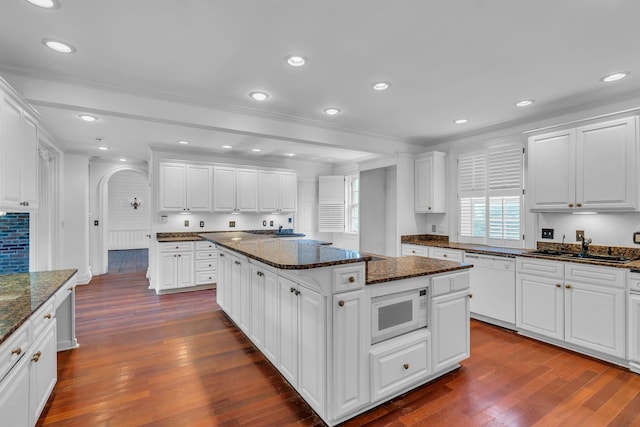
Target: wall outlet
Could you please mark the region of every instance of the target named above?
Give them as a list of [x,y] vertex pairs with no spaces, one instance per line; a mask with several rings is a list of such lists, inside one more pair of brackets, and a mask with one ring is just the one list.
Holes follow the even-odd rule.
[[204,228],[204,221],[200,221],[199,225],[201,227],[199,228]]
[[234,228],[236,225],[235,221],[229,221],[229,226],[230,228]]
[[584,236],[585,232],[584,230],[576,230],[576,241],[581,241],[581,240]]
[[274,226],[274,222],[272,219],[270,222],[270,226],[273,227]]
[[288,223],[292,223],[292,219],[290,216],[288,219]]
[[189,220],[185,220],[184,222],[184,226],[187,227],[189,227]]
[[542,233],[541,238],[546,239],[553,239],[554,237],[554,229],[546,228],[542,228]]
[[633,237],[633,242],[636,244],[640,244],[640,232],[634,232]]
[[94,226],[99,226],[99,220],[94,220]]
[[267,226],[267,221],[265,220],[263,220],[262,223],[263,226]]
[[436,224],[432,224],[431,227],[431,232],[437,232],[437,226]]
[[167,223],[168,221],[168,217],[166,215],[162,215],[161,217],[160,215],[160,223]]

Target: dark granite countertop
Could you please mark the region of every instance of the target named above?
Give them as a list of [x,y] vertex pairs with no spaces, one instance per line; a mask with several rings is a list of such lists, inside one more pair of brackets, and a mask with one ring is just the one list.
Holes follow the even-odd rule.
[[373,260],[369,261],[367,267],[367,275],[366,284],[369,285],[422,276],[448,272],[465,269],[473,267],[471,264],[461,263],[431,258],[416,256],[406,256],[397,258],[393,257],[382,257],[375,255]]
[[15,331],[43,304],[76,273],[76,269],[23,273],[0,275],[0,345]]
[[474,244],[469,244],[450,242],[449,241],[447,236],[427,235],[410,235],[406,236],[401,236],[401,244],[412,244],[426,246],[438,247],[462,250],[466,252],[479,254],[509,257],[515,258],[532,250],[530,249],[496,247]]
[[[160,232],[155,235],[158,242],[198,241],[202,241],[207,240],[201,236],[202,234],[223,233],[228,233],[225,231],[202,231],[198,232]],[[268,237],[283,238],[298,238],[305,237],[305,234],[299,233],[293,233],[292,231],[288,230],[279,233],[277,229],[271,229],[267,230],[256,230],[236,231]],[[331,244],[326,242],[323,244]]]
[[357,251],[338,248],[332,246],[306,243],[285,239],[275,239],[266,234],[253,234],[246,232],[216,232],[212,233],[201,233],[200,236],[221,246],[238,252],[244,255],[279,269],[308,269],[343,264],[368,261],[372,258]]

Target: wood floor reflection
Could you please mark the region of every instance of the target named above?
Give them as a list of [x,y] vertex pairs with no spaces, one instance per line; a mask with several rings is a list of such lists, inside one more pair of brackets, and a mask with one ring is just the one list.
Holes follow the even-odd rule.
[[[287,425],[322,426],[322,422],[279,374],[216,306],[214,290],[157,296],[150,290],[143,273],[96,276],[90,284],[77,287],[77,334],[80,344],[78,349],[59,353],[58,383],[38,423],[42,426],[281,426]],[[472,320],[472,357],[459,369],[429,384],[397,398],[347,422],[345,426],[623,426],[640,425],[640,376],[618,367],[519,336],[515,333]]]

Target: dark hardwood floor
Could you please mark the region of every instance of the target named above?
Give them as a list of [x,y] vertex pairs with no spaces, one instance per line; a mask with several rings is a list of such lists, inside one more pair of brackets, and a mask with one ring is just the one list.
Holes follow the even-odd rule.
[[128,273],[146,271],[148,267],[148,249],[130,249],[126,250],[108,250],[108,273]]
[[[219,309],[215,302],[215,290],[157,296],[150,290],[143,273],[98,275],[89,285],[77,287],[77,332],[80,348],[58,354],[58,383],[37,425],[42,426],[282,426],[286,425],[321,426],[322,422],[278,373]],[[618,367],[519,336],[515,333],[472,320],[472,357],[462,363],[461,368],[431,383],[399,397],[347,422],[345,426],[625,426],[640,425],[640,376]]]

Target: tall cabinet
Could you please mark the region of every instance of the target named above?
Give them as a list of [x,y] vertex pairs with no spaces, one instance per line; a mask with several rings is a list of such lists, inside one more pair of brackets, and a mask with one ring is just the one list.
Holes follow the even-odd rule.
[[445,193],[446,189],[445,172],[445,165],[446,153],[440,152],[430,152],[420,156],[415,160],[414,197],[414,204],[415,212],[422,213],[444,213],[446,210],[446,200]]

